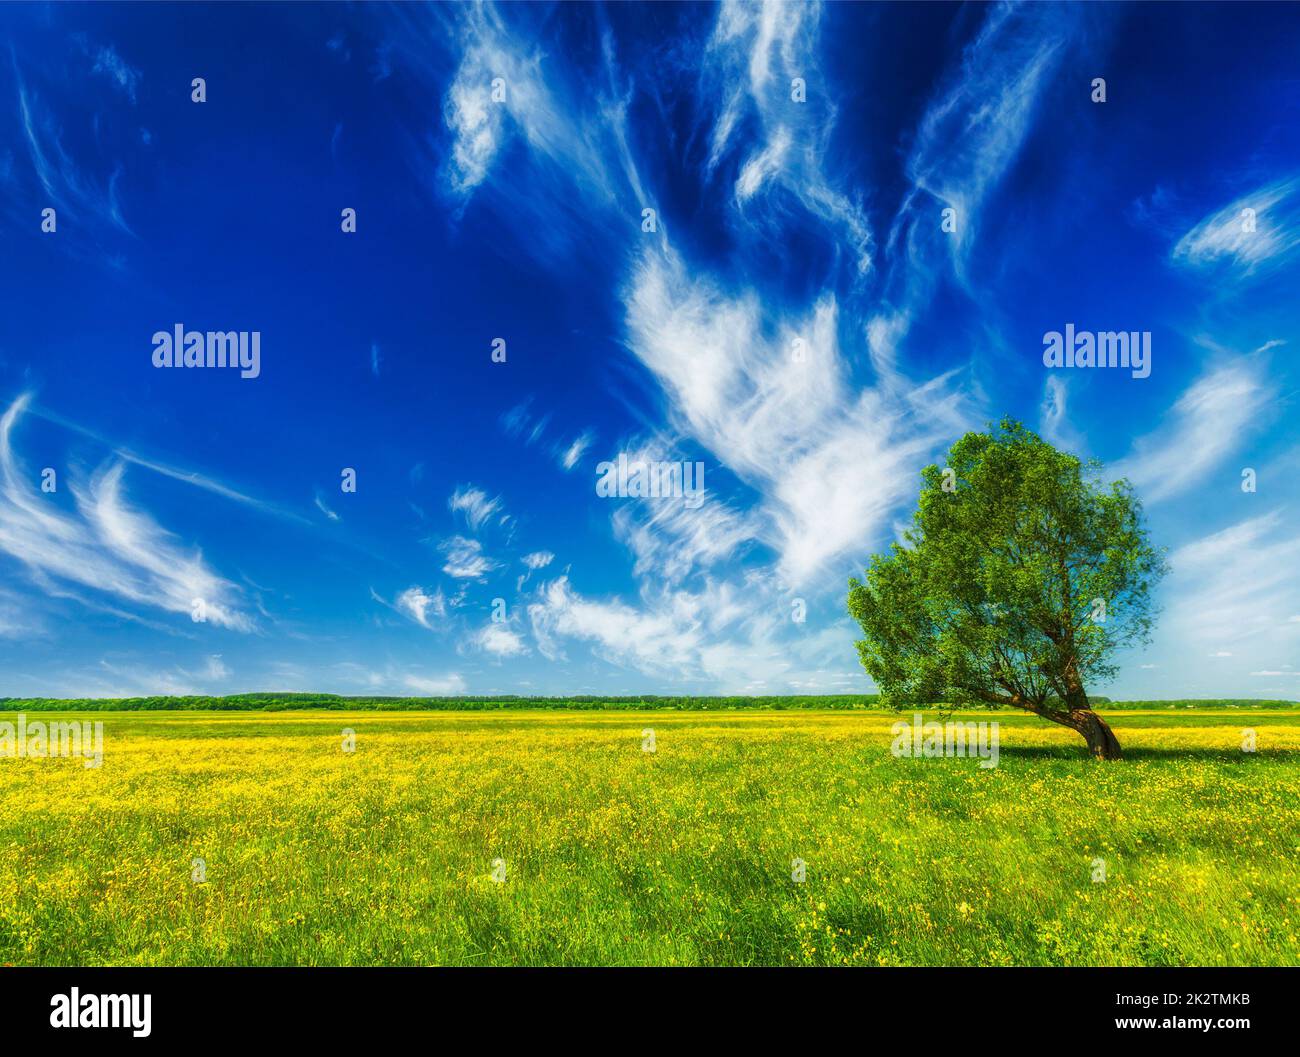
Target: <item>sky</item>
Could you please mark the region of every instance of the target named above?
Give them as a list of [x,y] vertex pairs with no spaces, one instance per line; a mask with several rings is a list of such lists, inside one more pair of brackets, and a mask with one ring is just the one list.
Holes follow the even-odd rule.
[[[845,607],[846,583],[905,529],[926,467],[963,434],[1009,415],[1134,485],[1169,564],[1151,644],[1122,653],[1109,697],[1300,697],[1300,365],[1300,14],[1290,5],[724,5],[0,5],[0,696],[111,696],[268,690],[396,694],[869,693]],[[1149,371],[1044,365],[1045,334],[1149,332]],[[258,335],[257,368],[155,366],[159,341],[176,329]],[[601,494],[602,462],[700,468],[704,491],[693,498]]]

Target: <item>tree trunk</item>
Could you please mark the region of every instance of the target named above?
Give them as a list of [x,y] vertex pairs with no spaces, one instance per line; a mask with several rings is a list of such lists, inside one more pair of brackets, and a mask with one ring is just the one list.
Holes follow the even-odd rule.
[[1122,752],[1118,742],[1107,723],[1092,710],[1075,661],[1072,657],[1065,666],[1065,677],[1066,703],[1069,719],[1067,724],[1084,736],[1090,756],[1099,760],[1122,760]]
[[1070,713],[1073,727],[1084,736],[1089,753],[1097,760],[1122,760],[1122,750],[1111,729],[1102,717],[1090,709],[1076,710]]
[[1123,758],[1121,748],[1111,729],[1102,717],[1085,704],[1081,707],[1072,707],[1068,712],[1031,708],[1027,709],[1040,717],[1072,729],[1084,737],[1090,755],[1097,760],[1119,760]]

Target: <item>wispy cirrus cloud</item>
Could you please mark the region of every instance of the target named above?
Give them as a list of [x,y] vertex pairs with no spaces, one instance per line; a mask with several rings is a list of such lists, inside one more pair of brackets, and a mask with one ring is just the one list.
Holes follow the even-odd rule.
[[234,673],[219,655],[209,655],[192,668],[182,665],[162,666],[155,661],[142,663],[115,657],[100,659],[97,672],[74,675],[84,683],[82,693],[86,696],[120,697],[166,695],[196,695],[223,691]]
[[[838,350],[836,300],[829,291],[810,312],[814,319],[778,319],[782,342],[770,341],[759,286],[734,291],[680,258],[661,235],[654,248],[639,255],[626,301],[630,348],[657,376],[676,413],[676,424],[767,497],[767,537],[780,552],[783,575],[800,580],[875,533],[939,430],[925,428],[916,398],[948,429],[960,418],[948,380],[929,380],[905,395],[848,386]],[[764,146],[736,157],[740,175],[735,206],[744,222],[780,222],[781,205],[753,213],[755,202],[769,181],[795,196],[835,241],[852,247],[860,270],[868,266],[870,237],[864,215],[824,174],[820,161],[834,116],[822,93],[818,116],[808,123],[785,82],[795,76],[816,80],[820,7],[771,3],[760,6],[724,4],[705,50],[703,83],[721,100],[712,134],[709,168],[717,168],[732,150],[745,150],[735,131],[748,115],[764,128]],[[639,180],[615,95],[577,101],[523,49],[495,8],[474,8],[464,21],[461,64],[446,97],[454,139],[452,157],[460,190],[480,185],[510,125],[567,191],[548,183],[532,189],[562,207],[575,186],[598,188],[593,204],[600,209],[615,188],[635,187]],[[534,442],[547,423],[521,406],[505,419],[506,430]],[[794,339],[809,340],[809,363],[789,355]],[[503,76],[505,97],[495,102],[489,94],[493,76]],[[864,464],[878,468],[866,487],[858,478]],[[611,137],[618,149],[601,152],[589,149]]]
[[240,631],[253,631],[253,621],[239,609],[239,588],[209,569],[199,553],[187,553],[176,545],[175,538],[143,512],[127,504],[122,485],[126,463],[116,460],[94,474],[87,486],[71,483],[77,513],[67,513],[29,484],[29,474],[20,467],[12,442],[15,427],[30,401],[30,394],[22,395],[0,416],[0,548],[22,564],[37,584],[75,584],[144,606],[187,616],[194,612],[196,599],[201,601],[208,622]]
[[105,76],[133,105],[137,100],[137,91],[143,77],[142,72],[126,61],[112,45],[96,45],[91,43],[87,37],[79,34],[76,38],[79,44],[92,59],[91,74]]
[[1059,447],[1081,456],[1087,447],[1082,435],[1071,425],[1068,415],[1068,382],[1059,375],[1051,374],[1046,379],[1043,398],[1039,408],[1040,433],[1046,440]]
[[920,253],[920,243],[934,244],[934,238],[915,239],[918,224],[938,230],[940,206],[956,209],[957,228],[945,242],[959,276],[963,275],[963,262],[978,227],[981,206],[1018,155],[1033,124],[1043,88],[1066,52],[1067,40],[1078,21],[1078,13],[1064,6],[1000,4],[989,7],[980,31],[964,49],[959,63],[951,70],[947,87],[927,108],[907,162],[907,171],[916,189],[926,197],[901,213],[899,220],[907,224],[911,239],[910,254]]
[[568,446],[558,453],[558,459],[562,468],[567,471],[573,470],[579,461],[595,440],[594,431],[586,430],[572,441]]
[[[626,347],[657,383],[665,421],[650,424],[667,446],[707,452],[711,482],[728,487],[697,511],[628,503],[611,513],[613,531],[632,556],[639,600],[583,596],[566,574],[544,585],[529,609],[540,654],[562,655],[564,642],[582,642],[612,663],[646,672],[727,670],[726,653],[756,655],[795,638],[781,609],[793,587],[811,595],[840,578],[890,535],[915,491],[917,471],[963,431],[984,422],[986,397],[961,362],[920,370],[907,364],[909,331],[949,277],[971,294],[970,263],[988,212],[1029,142],[1070,48],[1087,45],[1094,20],[1060,6],[996,4],[979,10],[979,26],[934,87],[915,127],[905,131],[904,191],[883,246],[875,244],[862,196],[830,150],[836,117],[823,36],[835,10],[816,4],[722,4],[709,34],[673,42],[664,82],[638,86],[635,62],[600,83],[587,56],[567,69],[529,37],[514,9],[480,7],[457,20],[458,66],[443,100],[448,142],[442,173],[454,201],[482,194],[497,207],[517,205],[529,218],[546,203],[552,228],[607,227],[602,256],[620,262]],[[1162,426],[1139,440],[1125,465],[1153,502],[1181,493],[1231,452],[1269,393],[1254,365],[1228,361],[1191,386]],[[685,200],[721,211],[717,244],[702,250],[697,230],[672,238],[674,194],[657,197],[639,176],[657,172],[648,153],[660,133],[682,153],[680,178],[702,182]],[[783,284],[753,263],[766,245],[792,239],[832,246],[853,268],[810,275],[805,253],[797,283]],[[545,440],[564,470],[579,464],[565,429],[524,402],[501,419],[505,431],[531,445]],[[1069,421],[1067,381],[1051,378],[1037,410],[1043,434],[1078,452],[1087,446],[1083,420]],[[664,114],[691,79],[689,141],[653,127],[654,105],[629,115],[648,95]],[[660,208],[660,230],[653,238],[610,221],[648,202]],[[940,209],[956,209],[957,232],[940,233]],[[566,221],[575,196],[590,213],[582,224]],[[704,597],[730,615],[719,621],[700,607]],[[606,71],[612,67],[609,37],[598,32]],[[511,181],[493,179],[509,150]],[[791,98],[795,77],[803,79],[807,103]],[[496,75],[506,82],[499,102],[489,94]]]
[[476,531],[502,510],[502,502],[500,497],[489,497],[485,491],[472,485],[464,485],[456,488],[448,501],[448,507],[454,513],[460,513],[465,519],[470,529]]
[[1193,486],[1205,483],[1207,476],[1237,449],[1250,428],[1257,426],[1273,392],[1257,362],[1240,357],[1206,369],[1176,401],[1165,423],[1154,431],[1136,439],[1131,454],[1109,468],[1115,477],[1127,477],[1147,502],[1155,503],[1177,496]]
[[317,492],[314,498],[314,503],[318,510],[325,515],[328,520],[337,522],[341,520],[341,517],[325,503],[321,494]]
[[17,639],[34,637],[44,632],[41,622],[32,605],[30,600],[17,592],[0,587],[0,638],[13,638]]
[[[458,218],[465,216],[470,202],[482,203],[534,232],[519,248],[551,266],[580,250],[592,255],[608,249],[592,218],[633,231],[653,189],[643,187],[629,145],[627,110],[629,89],[616,81],[609,32],[595,29],[591,53],[557,55],[537,37],[528,8],[477,3],[442,7],[401,6],[388,12],[390,57],[442,102],[441,129],[431,135],[428,129],[415,130],[414,166],[422,173],[436,172],[433,188]],[[449,53],[455,68],[448,81],[441,59]],[[501,179],[495,177],[505,157],[511,158],[511,170]]]
[[[825,167],[826,147],[837,119],[831,89],[824,79],[820,40],[823,6],[819,3],[786,3],[776,0],[753,3],[729,0],[719,6],[712,36],[701,59],[701,97],[716,106],[709,135],[708,176],[720,171],[729,160],[737,171],[733,191],[738,223],[755,224],[761,236],[787,224],[789,203],[796,202],[852,261],[854,274],[863,275],[872,267],[872,232],[861,198],[850,194],[832,178]],[[779,197],[771,202],[761,201],[770,194]],[[756,136],[741,132],[756,127]]]
[[452,140],[442,171],[452,194],[465,197],[483,185],[501,153],[515,136],[525,141],[533,158],[544,161],[563,182],[578,181],[605,206],[611,205],[622,180],[617,167],[607,162],[622,155],[615,123],[605,120],[618,109],[604,94],[593,99],[589,87],[580,95],[573,94],[565,77],[549,74],[548,67],[555,66],[542,49],[513,31],[494,5],[476,4],[459,7],[448,27],[459,45],[459,65],[444,96],[443,116]]
[[[775,303],[756,286],[732,290],[676,258],[672,250],[644,252],[627,295],[629,346],[656,375],[669,398],[675,424],[763,496],[748,530],[777,550],[779,576],[788,583],[807,583],[829,564],[877,541],[914,484],[915,474],[937,448],[974,422],[973,407],[955,372],[917,381],[898,367],[897,349],[933,283],[935,247],[950,253],[959,276],[980,206],[1014,161],[1033,123],[1042,86],[1061,56],[1059,15],[1004,6],[991,9],[944,92],[930,104],[918,132],[906,169],[925,202],[913,195],[901,209],[891,242],[891,274],[904,291],[901,308],[879,307],[866,328],[867,345],[880,380],[873,388],[852,383],[843,350],[838,298],[829,290],[807,309]],[[741,165],[735,194],[741,210],[768,185],[787,180],[822,189],[835,208],[809,208],[831,230],[857,244],[865,260],[870,236],[844,195],[835,196],[821,171],[810,171],[803,158],[825,156],[824,145],[795,142],[784,109],[788,77],[803,76],[820,13],[793,5],[727,5],[720,14],[714,44],[746,42],[748,53],[745,81],[733,55],[733,94],[715,129],[710,165],[718,164],[746,110],[757,111],[766,132]],[[940,204],[958,208],[960,237],[954,240],[937,237]],[[632,539],[642,555],[650,552],[650,529]],[[719,541],[729,537],[721,522],[710,529]]]
[[739,557],[756,538],[757,528],[754,519],[720,502],[707,502],[697,509],[689,509],[681,500],[667,500],[646,506],[623,506],[615,511],[612,520],[615,535],[629,548],[635,559],[633,575],[656,577],[670,583],[681,581],[693,573],[705,570]]
[[1166,607],[1157,634],[1157,645],[1164,641],[1173,650],[1211,649],[1217,654],[1231,656],[1243,674],[1250,668],[1276,667],[1280,660],[1294,661],[1300,648],[1300,623],[1292,619],[1296,599],[1300,597],[1300,544],[1287,511],[1278,508],[1237,522],[1178,547],[1169,557],[1171,572],[1165,591]]
[[642,258],[627,296],[629,346],[664,387],[677,428],[713,453],[730,471],[763,494],[761,535],[778,553],[781,576],[793,584],[807,581],[830,560],[866,546],[886,525],[889,514],[911,488],[928,452],[945,437],[952,414],[960,414],[961,398],[945,378],[918,387],[902,398],[886,391],[852,387],[839,348],[837,302],[827,294],[803,316],[767,319],[756,291],[733,296],[695,274],[671,254],[651,251]]
[[1289,176],[1255,189],[1204,218],[1181,237],[1171,251],[1171,261],[1188,269],[1221,273],[1225,270],[1243,277],[1274,270],[1292,262],[1300,251],[1300,177]]
[[24,78],[15,55],[11,49],[11,60],[16,85],[18,110],[32,168],[50,206],[77,213],[85,224],[93,224],[120,234],[133,235],[123,214],[117,189],[124,169],[116,162],[105,177],[98,176],[86,165],[77,161],[66,146],[62,122]]
[[484,554],[482,544],[476,539],[455,535],[444,540],[438,547],[444,556],[443,572],[456,579],[481,579],[488,573],[500,567],[500,563]]
[[[678,583],[692,575],[738,559],[761,537],[761,519],[728,503],[714,484],[702,479],[696,486],[704,489],[699,505],[688,505],[684,497],[663,498],[647,503],[618,503],[610,519],[615,537],[628,547],[635,559],[633,575],[658,583]],[[628,446],[621,454],[629,464],[680,463],[687,461],[682,450],[665,435],[656,435]]]
[[283,507],[253,496],[207,474],[178,467],[114,443],[100,434],[46,408],[33,405],[29,401],[24,407],[24,412],[44,419],[61,427],[91,439],[104,447],[112,450],[115,457],[127,463],[139,466],[168,478],[186,483],[218,496],[247,506],[267,515],[303,524],[310,524],[307,518]]
[[545,550],[526,553],[520,560],[527,571],[516,578],[516,590],[521,591],[533,574],[549,566],[555,559],[555,553]]
[[[1066,40],[1081,44],[1078,9],[1059,5],[1001,3],[987,6],[979,30],[948,69],[922,114],[903,167],[911,186],[894,215],[882,255],[886,273],[882,302],[871,309],[866,329],[870,362],[883,379],[894,378],[912,325],[923,312],[946,275],[973,293],[968,261],[976,245],[986,206],[1015,164],[1036,125],[1044,95],[1067,50]],[[955,229],[943,231],[944,209],[953,209]]]
[[444,618],[447,612],[446,598],[440,588],[430,593],[418,586],[412,586],[401,592],[394,601],[394,608],[403,613],[423,627],[432,629],[431,617]]
[[[494,10],[480,5],[466,10],[463,31],[464,46],[459,68],[444,98],[443,117],[453,137],[445,168],[446,178],[454,193],[469,194],[486,178],[493,162],[521,118],[525,120],[537,110],[539,90],[534,87],[539,77],[539,56],[521,56]],[[494,99],[494,78],[502,78],[495,90],[499,97]]]

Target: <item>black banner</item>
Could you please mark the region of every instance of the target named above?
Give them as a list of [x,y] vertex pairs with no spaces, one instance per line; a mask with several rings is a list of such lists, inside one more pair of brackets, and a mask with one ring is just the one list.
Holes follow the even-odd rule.
[[332,1043],[396,1039],[416,1031],[459,1029],[489,1042],[550,1032],[560,1020],[569,1039],[598,1034],[683,1040],[682,1026],[714,1024],[714,1034],[775,1030],[809,1040],[850,1023],[872,1032],[888,1027],[924,1037],[1001,1038],[1044,1032],[1079,1043],[1141,1036],[1225,1046],[1290,1039],[1300,972],[1290,969],[674,969],[200,968],[10,968],[0,975],[7,1006],[3,1032],[6,1042],[83,1044],[110,1035],[130,1044],[231,1043],[252,1040]]

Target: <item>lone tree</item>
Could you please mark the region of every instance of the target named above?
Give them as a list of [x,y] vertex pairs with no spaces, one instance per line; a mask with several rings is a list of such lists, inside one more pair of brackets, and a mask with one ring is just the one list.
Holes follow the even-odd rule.
[[1163,556],[1149,544],[1140,503],[1126,480],[1104,485],[1098,478],[1099,466],[1059,451],[1014,420],[1004,419],[996,431],[966,434],[951,448],[947,467],[927,466],[913,523],[887,555],[874,555],[863,582],[851,578],[847,607],[866,636],[856,644],[862,663],[889,705],[898,708],[934,703],[1017,707],[1079,732],[1094,758],[1121,759],[1121,748],[1107,723],[1092,710],[1085,687],[1089,681],[1111,679],[1117,668],[1109,661],[1117,647],[1147,640],[1152,623],[1151,589],[1165,571]]

